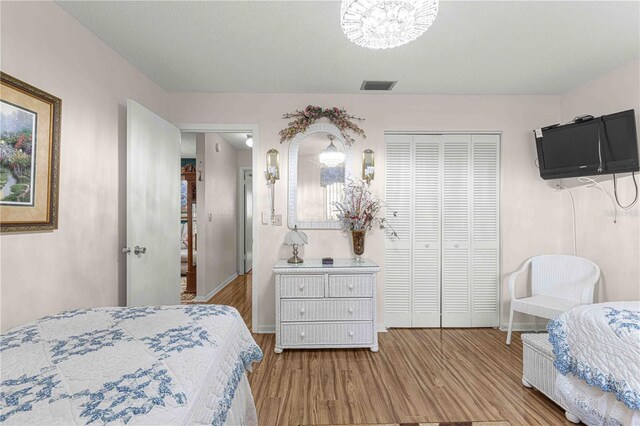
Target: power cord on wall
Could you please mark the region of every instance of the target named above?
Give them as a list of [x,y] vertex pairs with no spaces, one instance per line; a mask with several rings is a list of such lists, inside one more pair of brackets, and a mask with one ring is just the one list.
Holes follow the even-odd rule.
[[620,202],[618,197],[617,188],[617,181],[615,173],[613,174],[614,190],[615,199],[617,204],[624,210],[628,210],[632,208],[636,205],[638,201],[639,195],[638,185],[635,178],[635,172],[632,172],[632,178],[635,188],[635,196],[633,202],[626,206],[623,206]]
[[572,209],[572,214],[573,236],[573,255],[577,257],[577,241],[576,222],[576,218],[575,203],[573,195],[570,189],[562,185],[558,185],[558,188],[562,189],[567,191],[570,197]]
[[617,210],[614,202],[612,198],[605,190],[600,183],[593,179],[589,177],[577,177],[578,181],[582,183],[591,183],[585,187],[590,188],[597,186],[607,198],[611,205],[613,216],[613,222],[617,224]]

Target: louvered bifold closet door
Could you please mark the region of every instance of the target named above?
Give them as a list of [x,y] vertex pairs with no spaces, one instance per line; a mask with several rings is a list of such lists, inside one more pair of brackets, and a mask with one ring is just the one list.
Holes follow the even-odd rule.
[[470,327],[472,323],[472,313],[470,267],[470,224],[471,202],[470,196],[471,173],[470,135],[442,135],[443,149],[443,181],[442,204],[442,327]]
[[441,186],[441,135],[415,135],[414,140],[414,202],[412,207],[414,212],[413,245],[412,327],[440,327],[440,307],[441,303],[440,286],[440,234],[441,212],[440,200]]
[[385,179],[386,219],[396,232],[397,236],[389,235],[391,230],[387,229],[385,241],[385,262],[384,266],[385,290],[385,327],[411,327],[412,315],[411,284],[411,236],[412,210],[411,206],[412,194],[412,177],[413,169],[412,165],[413,149],[411,135],[385,135]]
[[472,178],[471,247],[472,307],[472,327],[495,327],[499,325],[499,177],[499,149],[500,135],[472,135]]

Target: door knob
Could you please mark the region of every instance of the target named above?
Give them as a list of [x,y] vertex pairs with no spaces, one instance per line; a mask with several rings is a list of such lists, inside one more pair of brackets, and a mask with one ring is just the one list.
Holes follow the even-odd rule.
[[135,246],[134,249],[134,254],[137,255],[145,254],[146,252],[146,247]]
[[456,242],[452,245],[456,248],[460,247],[459,246],[459,243]]

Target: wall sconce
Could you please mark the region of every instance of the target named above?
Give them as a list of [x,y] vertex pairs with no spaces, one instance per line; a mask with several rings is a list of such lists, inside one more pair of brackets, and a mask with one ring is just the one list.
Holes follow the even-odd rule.
[[265,177],[266,177],[268,186],[271,190],[270,220],[271,224],[275,224],[275,184],[276,180],[279,180],[279,152],[275,149],[271,149],[267,151],[266,158],[266,166]]
[[374,179],[375,169],[375,156],[374,151],[370,149],[363,150],[362,159],[362,179],[369,184]]

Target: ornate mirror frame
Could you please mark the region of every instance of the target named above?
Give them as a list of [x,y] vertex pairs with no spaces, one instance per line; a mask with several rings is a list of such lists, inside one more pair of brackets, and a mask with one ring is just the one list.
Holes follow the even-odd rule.
[[296,225],[300,229],[341,229],[340,220],[316,222],[300,221],[297,218],[297,185],[298,153],[300,144],[309,136],[316,133],[327,133],[333,135],[335,139],[341,142],[343,146],[345,155],[345,182],[354,177],[353,154],[352,146],[346,143],[337,126],[327,123],[316,123],[309,126],[305,132],[297,134],[290,143],[289,150],[288,173],[288,227],[293,229]]

